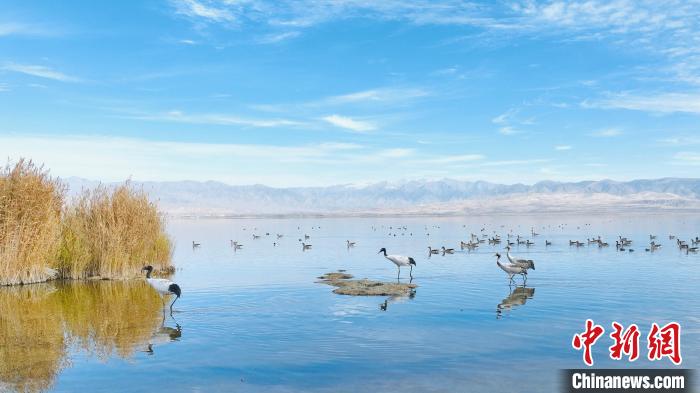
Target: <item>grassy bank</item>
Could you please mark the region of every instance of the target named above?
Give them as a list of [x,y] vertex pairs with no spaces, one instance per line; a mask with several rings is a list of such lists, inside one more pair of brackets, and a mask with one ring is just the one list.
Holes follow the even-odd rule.
[[57,179],[51,177],[46,170],[30,161],[20,160],[17,164],[5,166],[0,174],[0,285],[26,284],[44,281],[54,278],[68,278],[77,279],[96,276],[112,279],[120,279],[134,277],[140,274],[140,268],[145,264],[153,265],[157,269],[170,270],[172,244],[165,232],[164,220],[155,203],[150,201],[147,194],[132,187],[128,182],[115,188],[101,186],[91,190],[85,190],[75,201],[66,201],[64,185]]

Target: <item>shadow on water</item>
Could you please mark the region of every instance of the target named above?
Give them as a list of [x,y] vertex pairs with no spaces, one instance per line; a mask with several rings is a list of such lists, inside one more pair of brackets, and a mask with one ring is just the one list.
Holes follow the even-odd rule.
[[535,289],[534,287],[528,287],[524,285],[514,286],[509,286],[510,291],[507,297],[502,300],[497,306],[496,313],[498,319],[502,318],[504,313],[512,310],[520,306],[524,306],[528,299],[532,299],[534,297]]
[[27,286],[0,288],[0,391],[13,391],[32,392],[50,389],[56,377],[63,368],[69,366],[68,347],[73,346],[101,359],[106,359],[115,356],[125,359],[132,357],[138,349],[163,343],[162,335],[178,339],[181,335],[181,327],[166,327],[160,298],[144,281],[68,281]]

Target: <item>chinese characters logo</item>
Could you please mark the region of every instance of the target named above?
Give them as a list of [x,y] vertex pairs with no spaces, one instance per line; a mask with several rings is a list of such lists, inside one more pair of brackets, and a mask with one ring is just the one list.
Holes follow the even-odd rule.
[[[668,358],[676,365],[681,364],[682,360],[680,346],[681,328],[679,323],[672,322],[663,326],[653,323],[647,336],[647,358],[652,361]],[[613,342],[609,349],[610,359],[619,360],[626,356],[631,363],[638,358],[640,353],[639,344],[640,330],[636,324],[632,324],[625,329],[623,325],[612,321],[613,332],[609,335]],[[605,329],[601,325],[597,325],[589,318],[585,324],[585,331],[575,334],[572,340],[572,347],[577,350],[583,350],[583,360],[586,365],[593,366],[592,348],[605,333]]]

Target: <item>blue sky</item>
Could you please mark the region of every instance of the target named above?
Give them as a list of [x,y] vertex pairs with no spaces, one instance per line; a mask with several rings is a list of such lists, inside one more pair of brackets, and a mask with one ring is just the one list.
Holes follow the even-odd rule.
[[531,183],[546,179],[566,181],[696,176],[700,165],[700,3],[687,1],[480,2],[462,1],[394,1],[336,0],[332,1],[188,0],[26,2],[4,0],[0,17],[0,157],[13,161],[24,155],[48,166],[52,174],[103,180],[217,180],[232,184],[260,183],[276,186],[300,186],[442,178]]

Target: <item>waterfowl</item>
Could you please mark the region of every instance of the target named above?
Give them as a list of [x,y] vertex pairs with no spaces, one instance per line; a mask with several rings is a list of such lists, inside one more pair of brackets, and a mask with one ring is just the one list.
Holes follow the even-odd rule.
[[174,304],[179,298],[181,295],[181,289],[179,285],[175,283],[170,280],[162,278],[151,278],[151,276],[153,269],[152,265],[148,265],[144,267],[143,266],[142,271],[146,271],[146,282],[152,287],[161,295],[169,295],[171,294],[176,296],[172,303],[170,305],[170,312],[172,316],[172,308]]
[[527,273],[527,269],[522,267],[509,264],[504,264],[500,263],[501,254],[497,253],[495,255],[497,258],[496,265],[508,274],[510,280],[512,281],[515,275],[522,275],[524,280],[526,280]]
[[513,265],[525,268],[526,270],[529,269],[535,270],[534,260],[518,259],[513,257],[510,253],[510,247],[508,246],[505,248],[507,252],[507,257],[511,265]]
[[397,279],[401,278],[400,277],[400,266],[410,266],[410,272],[409,274],[412,279],[412,267],[416,266],[416,262],[412,257],[399,255],[388,255],[386,249],[387,248],[381,248],[378,253],[381,254],[383,253],[384,257],[396,265],[398,270]]
[[447,249],[443,246],[441,249],[443,256],[446,254],[454,254],[455,250],[451,248]]

